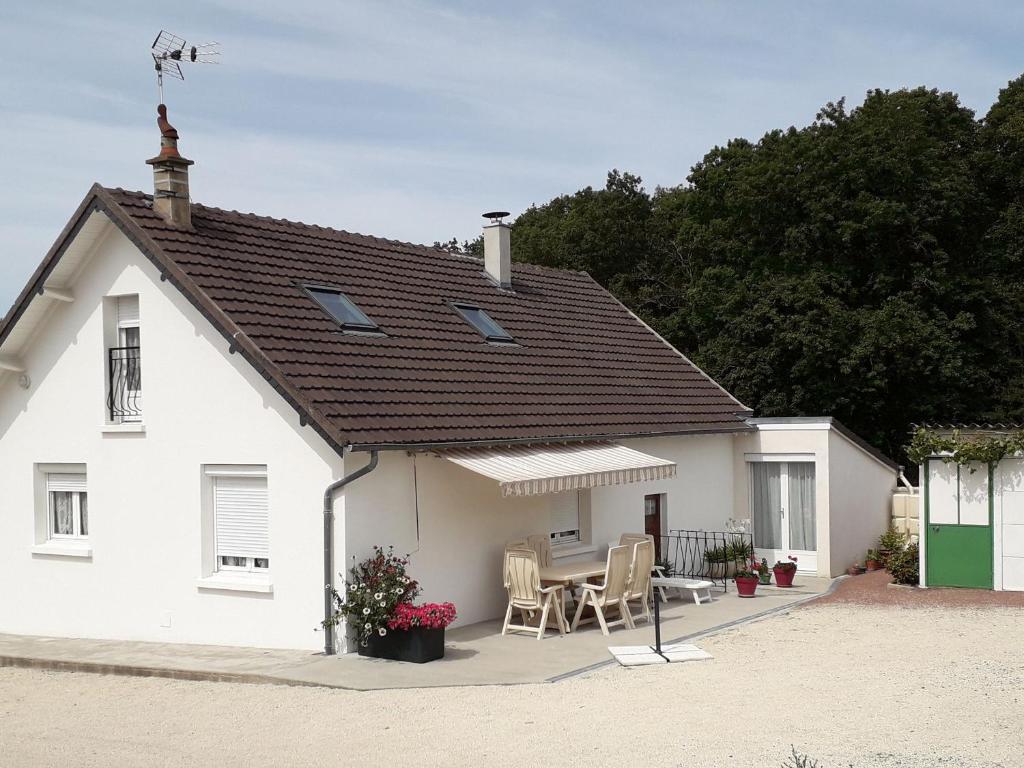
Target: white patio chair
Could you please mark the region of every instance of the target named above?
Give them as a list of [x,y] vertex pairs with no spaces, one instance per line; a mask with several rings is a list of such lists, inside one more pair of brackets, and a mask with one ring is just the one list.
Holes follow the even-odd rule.
[[[624,533],[620,536],[619,545],[633,545],[640,542],[647,541],[654,543],[654,536],[647,534]],[[668,602],[668,596],[665,587],[658,587],[662,603]],[[652,563],[652,572],[656,572],[658,576],[664,576],[664,572],[662,568]]]
[[[626,610],[629,611],[628,603],[639,601],[643,616],[649,624],[652,620],[650,606],[650,598],[652,594],[651,576],[654,565],[654,546],[652,542],[646,540],[634,544],[632,548],[633,552],[627,584],[626,599]],[[635,620],[630,612],[631,623],[635,624]]]
[[[623,625],[633,630],[634,626],[626,602],[631,552],[628,546],[609,547],[607,558],[604,584],[598,585],[586,583],[581,585],[582,593],[571,627],[572,632],[576,630],[580,622],[584,608],[588,605],[592,606],[603,634],[607,636],[611,626]],[[605,612],[616,607],[620,614],[620,619],[608,623]]]
[[[568,630],[564,617],[560,596],[563,586],[557,585],[541,588],[540,578],[536,552],[530,548],[506,550],[504,560],[504,585],[508,591],[509,601],[502,630],[502,636],[511,631],[527,631],[536,634],[538,640],[542,639],[546,630],[550,613],[553,607],[559,635],[564,635]],[[531,614],[541,611],[538,627],[528,625],[527,612]],[[511,625],[512,612],[517,609],[521,613],[522,625]]]
[[654,539],[653,535],[632,533],[622,533],[619,540],[619,545],[633,545],[640,542],[648,541],[654,544]]
[[537,552],[538,558],[538,565],[542,568],[552,566],[552,553],[549,535],[538,534],[528,536],[526,540],[528,547]]

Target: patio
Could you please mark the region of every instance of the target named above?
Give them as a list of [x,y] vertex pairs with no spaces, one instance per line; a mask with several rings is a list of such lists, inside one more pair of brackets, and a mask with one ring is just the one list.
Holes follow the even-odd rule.
[[[421,665],[370,659],[351,654],[332,657],[296,651],[0,635],[0,666],[20,666],[180,679],[323,686],[363,690],[555,682],[613,662],[607,650],[609,645],[638,645],[654,643],[654,627],[643,622],[634,630],[616,629],[606,638],[594,624],[562,637],[551,631],[543,641],[525,634],[502,636],[498,619],[448,631],[445,659]],[[663,642],[708,634],[801,603],[829,591],[831,580],[799,575],[793,589],[760,586],[754,599],[739,599],[731,586],[729,593],[713,590],[714,601],[701,605],[675,597],[661,606]]]

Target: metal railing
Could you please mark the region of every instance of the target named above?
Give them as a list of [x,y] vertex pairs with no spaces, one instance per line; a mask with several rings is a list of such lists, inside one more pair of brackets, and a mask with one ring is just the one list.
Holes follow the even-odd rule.
[[728,583],[739,567],[749,562],[753,554],[753,538],[751,533],[721,531],[675,530],[659,537],[658,546],[659,561],[667,565],[673,575],[711,581],[728,591]]
[[142,391],[140,346],[110,348],[108,358],[108,381],[109,385],[108,406],[109,417],[112,422],[130,422],[142,420]]

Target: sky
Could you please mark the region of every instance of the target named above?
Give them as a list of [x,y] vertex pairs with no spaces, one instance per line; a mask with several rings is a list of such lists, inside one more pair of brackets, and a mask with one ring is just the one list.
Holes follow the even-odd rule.
[[678,185],[709,149],[736,137],[757,138],[770,129],[809,124],[822,104],[844,97],[855,106],[869,89],[924,85],[952,91],[982,116],[1007,82],[1023,72],[1024,5],[1012,2],[850,2],[647,0],[643,3],[557,0],[490,3],[407,1],[216,0],[161,3],[43,0],[33,3],[4,3],[0,25],[0,315],[11,304],[93,182],[151,192],[151,169],[143,162],[158,151],[156,83],[148,48],[161,28],[195,42],[219,41],[223,55],[218,66],[183,65],[186,80],[165,82],[165,100],[184,155],[193,161],[190,191],[195,202],[415,242],[473,238],[489,210],[521,211],[589,185],[599,187],[612,167],[639,174],[648,188]]

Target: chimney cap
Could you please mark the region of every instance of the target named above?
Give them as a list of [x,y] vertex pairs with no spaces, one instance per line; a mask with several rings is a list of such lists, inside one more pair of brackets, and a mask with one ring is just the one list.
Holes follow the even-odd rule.
[[492,211],[481,214],[483,218],[490,219],[492,224],[503,224],[502,219],[510,215],[508,211]]

